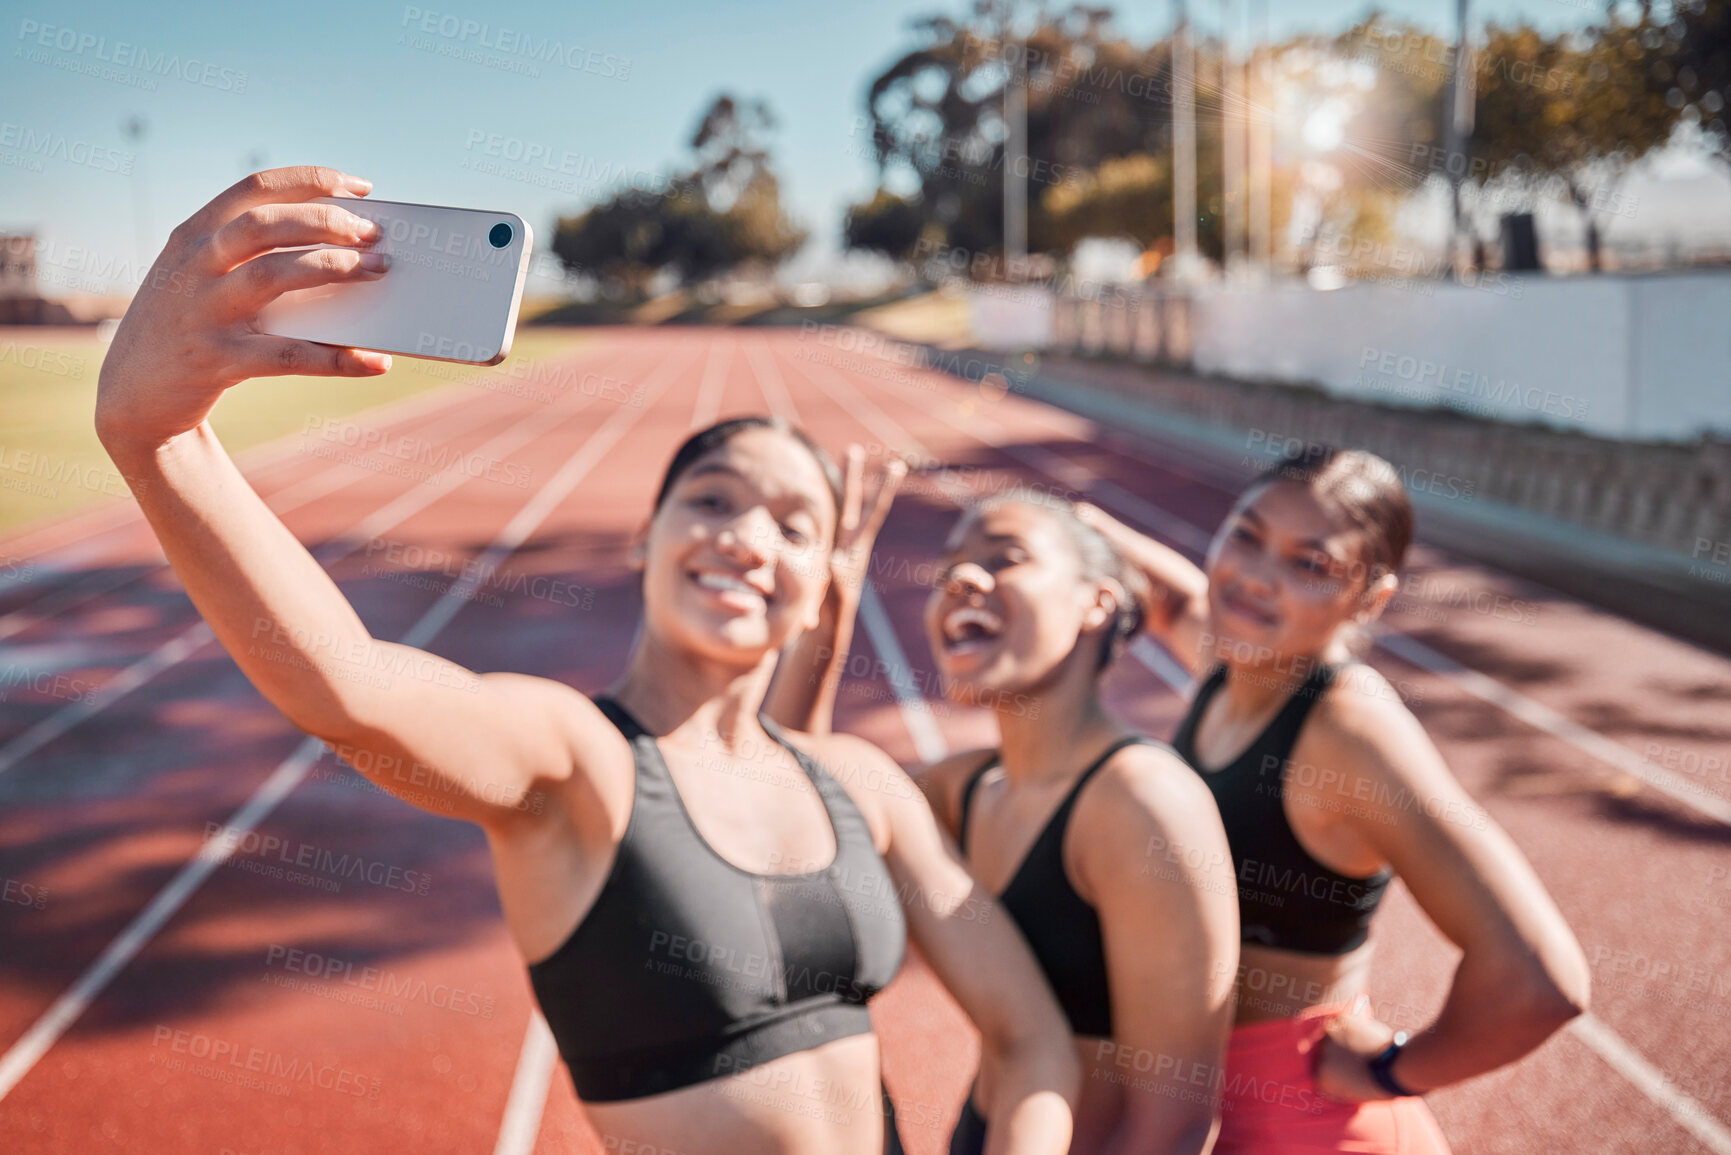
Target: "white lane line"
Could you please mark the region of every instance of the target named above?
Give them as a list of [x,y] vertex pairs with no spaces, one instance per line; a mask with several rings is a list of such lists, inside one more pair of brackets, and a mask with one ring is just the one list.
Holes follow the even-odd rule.
[[1731,1155],[1731,1132],[1699,1102],[1681,1090],[1660,1071],[1626,1043],[1609,1026],[1589,1012],[1571,1020],[1568,1029],[1611,1067],[1666,1111],[1677,1124],[1691,1134],[1716,1155]]
[[1388,630],[1377,634],[1378,645],[1413,665],[1447,679],[1466,692],[1616,768],[1637,777],[1652,788],[1724,824],[1731,825],[1731,802],[1680,775],[1654,764],[1630,750],[1518,691],[1453,659],[1412,638]]
[[86,697],[62,707],[28,728],[0,747],[0,774],[8,771],[21,760],[105,709],[158,674],[188,658],[215,637],[210,627],[202,620],[122,669]]
[[[108,947],[0,1059],[0,1100],[4,1099],[100,993],[220,864],[224,864],[244,838],[297,786],[323,753],[323,743],[310,736],[294,750],[228,821],[223,837],[207,839],[199,851]],[[453,586],[411,626],[404,639],[421,636],[423,643],[447,623],[473,590]],[[648,391],[643,408],[622,408],[589,438],[605,436],[618,421],[629,427],[647,412],[672,375],[665,359],[644,385]],[[581,480],[587,470],[562,469],[554,474],[530,502],[542,502],[543,516]],[[503,540],[519,522],[515,517],[496,540]],[[439,624],[429,634],[422,626],[435,619]],[[543,502],[544,495],[558,488],[556,497]],[[660,384],[649,385],[660,374]]]
[[[478,455],[488,457],[507,455],[585,408],[594,398],[582,395],[570,406],[535,410],[472,452],[461,457],[424,482],[398,496],[338,537],[339,547],[321,562],[327,569],[471,479],[463,464]],[[159,673],[185,659],[215,637],[209,627],[201,620],[113,676],[85,699],[66,705],[0,746],[0,773],[5,773],[24,758],[106,708]]]
[[1129,648],[1130,654],[1178,695],[1188,700],[1194,686],[1194,679],[1162,648],[1146,634],[1141,634],[1133,640]]
[[[1571,1021],[1571,1029],[1621,1075],[1677,1123],[1721,1155],[1731,1155],[1731,1136],[1704,1106],[1680,1090],[1607,1025],[1589,1014]],[[1597,757],[1641,760],[1622,747],[1523,696],[1486,675],[1454,662],[1417,642],[1391,633],[1378,639],[1380,644],[1405,660],[1430,670],[1427,661],[1450,667],[1451,672],[1438,671],[1464,689]],[[1187,696],[1193,679],[1144,634],[1131,645],[1131,653],[1177,692]],[[986,437],[961,427],[942,414],[935,414],[959,432],[990,444]],[[1174,517],[1195,534],[1202,531]],[[1600,743],[1609,748],[1601,751],[1593,748]],[[1406,652],[1389,644],[1399,642]]]
[[[0,596],[54,577],[75,577],[91,565],[95,538],[134,526],[143,518],[135,503],[129,503],[76,535],[40,551],[25,551],[21,558],[34,566],[30,577],[9,588],[0,585]],[[463,387],[473,379],[466,379],[345,416],[341,419],[399,424],[464,400]],[[237,468],[255,485],[266,472],[294,462],[292,439],[297,435],[291,433],[233,455]],[[45,533],[54,528],[51,523],[38,529],[25,529],[0,543],[0,553],[5,553],[12,543]],[[66,587],[62,586],[38,594],[36,601],[52,597]],[[86,516],[96,521],[96,511],[75,511],[70,517]],[[61,563],[46,563],[37,559],[64,556]],[[28,610],[32,602],[12,612]]]
[[[78,588],[77,577],[83,570],[66,570],[73,580],[53,590],[45,591],[33,601],[0,617],[0,641],[167,568],[167,563],[155,563],[132,573],[111,574],[101,583]],[[280,517],[312,501],[376,475],[362,466],[346,471],[335,466],[347,463],[337,462],[300,481],[291,483],[269,496],[260,495],[271,510]],[[474,416],[464,411],[436,416],[429,424],[416,428],[412,436],[423,441],[442,441],[452,429],[476,424]]]
[[234,848],[301,780],[323,753],[323,744],[309,737],[293,751],[228,821],[229,837],[207,839],[195,857],[191,859],[32,1026],[0,1058],[0,1100],[4,1099],[75,1022],[97,996],[190,897],[214,870],[229,858]]
[[536,1143],[549,1088],[558,1057],[556,1044],[546,1020],[537,1008],[531,1013],[493,1155],[531,1155]]
[[713,337],[694,407],[690,428],[695,431],[714,424],[718,416],[726,378],[734,353],[734,339],[718,334]]
[[768,350],[770,341],[766,335],[761,341],[742,343],[743,349],[760,389],[771,412],[796,425],[800,425],[800,417],[782,376]]
[[863,585],[859,609],[859,620],[886,670],[891,687],[918,756],[924,763],[931,764],[945,757],[950,751],[927,701],[915,682],[907,657],[899,642],[892,623],[874,588],[868,582]]

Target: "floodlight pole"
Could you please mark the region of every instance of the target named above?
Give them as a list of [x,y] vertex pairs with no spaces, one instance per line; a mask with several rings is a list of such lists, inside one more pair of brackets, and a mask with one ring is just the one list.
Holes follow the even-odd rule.
[[1009,34],[1009,25],[1006,19],[1004,45],[1007,72],[1004,96],[1004,116],[1006,128],[1003,185],[1004,230],[1003,241],[1006,279],[1014,279],[1025,266],[1027,253],[1027,126],[1026,71],[1023,48],[1020,40]]
[[1194,73],[1185,0],[1174,0],[1176,18],[1172,45],[1174,84],[1173,115],[1173,160],[1175,267],[1180,277],[1193,274],[1198,258],[1196,220],[1196,155],[1194,89]]
[[1249,162],[1249,246],[1253,263],[1265,276],[1272,272],[1272,139],[1274,115],[1266,0],[1251,0],[1255,12],[1251,61],[1248,66],[1250,99],[1245,104],[1255,114],[1249,118],[1247,131],[1250,139]]
[[1456,0],[1457,32],[1451,90],[1450,112],[1446,129],[1447,152],[1445,169],[1450,183],[1450,220],[1446,269],[1450,276],[1457,275],[1459,270],[1461,230],[1461,188],[1468,165],[1464,153],[1470,142],[1474,121],[1476,95],[1468,34],[1468,0]]
[[1229,275],[1240,272],[1245,256],[1246,210],[1245,169],[1246,107],[1245,92],[1235,51],[1235,6],[1232,0],[1220,0],[1221,30],[1221,60],[1224,236],[1223,263]]

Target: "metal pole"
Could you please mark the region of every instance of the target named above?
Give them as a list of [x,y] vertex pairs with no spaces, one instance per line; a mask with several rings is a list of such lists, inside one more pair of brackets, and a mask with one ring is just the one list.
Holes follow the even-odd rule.
[[1176,17],[1173,39],[1174,95],[1173,119],[1175,235],[1175,261],[1179,277],[1193,275],[1198,258],[1196,220],[1196,157],[1193,60],[1191,52],[1185,0],[1174,0]]
[[1450,110],[1446,130],[1446,166],[1450,187],[1450,221],[1446,270],[1451,277],[1459,273],[1461,229],[1461,187],[1468,164],[1465,152],[1470,140],[1474,116],[1475,86],[1467,32],[1468,0],[1457,0],[1457,34],[1451,90]]
[[1220,0],[1221,26],[1221,78],[1224,232],[1223,263],[1228,275],[1239,273],[1244,259],[1246,226],[1245,153],[1246,122],[1244,88],[1234,47],[1235,33],[1235,10],[1233,0]]
[[1249,187],[1250,248],[1255,266],[1265,275],[1272,273],[1272,144],[1274,107],[1270,62],[1271,49],[1268,28],[1267,0],[1252,0],[1254,13],[1253,50],[1249,69],[1252,98],[1247,102],[1252,114],[1248,129],[1250,138]]
[[135,114],[121,125],[122,133],[135,149],[131,178],[135,239],[135,267],[138,280],[141,284],[148,266],[150,253],[147,194],[142,143],[147,133],[149,123]]
[[1027,137],[1026,72],[1024,54],[1020,40],[1005,36],[1007,74],[1004,97],[1004,114],[1006,125],[1004,185],[1004,238],[1005,276],[1013,279],[1025,265],[1027,250]]

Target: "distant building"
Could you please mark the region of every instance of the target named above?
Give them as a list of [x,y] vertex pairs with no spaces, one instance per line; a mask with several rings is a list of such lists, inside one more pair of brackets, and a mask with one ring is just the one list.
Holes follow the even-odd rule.
[[0,324],[50,325],[74,325],[93,324],[124,314],[127,298],[72,295],[60,300],[48,300],[42,296],[39,283],[37,239],[34,234],[0,234]]
[[39,324],[48,319],[48,303],[41,298],[37,283],[36,238],[33,234],[7,235],[0,234],[0,324]]
[[0,235],[0,299],[38,298],[36,272],[36,237],[32,234],[19,235]]

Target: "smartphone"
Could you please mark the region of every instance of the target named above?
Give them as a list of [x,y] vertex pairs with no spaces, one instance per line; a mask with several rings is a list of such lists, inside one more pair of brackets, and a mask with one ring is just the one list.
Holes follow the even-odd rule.
[[498,364],[509,354],[530,259],[533,232],[526,221],[512,213],[358,198],[317,198],[380,224],[383,236],[371,247],[392,257],[389,269],[377,280],[325,285],[284,293],[259,313],[261,331],[274,335],[429,359],[481,365]]

